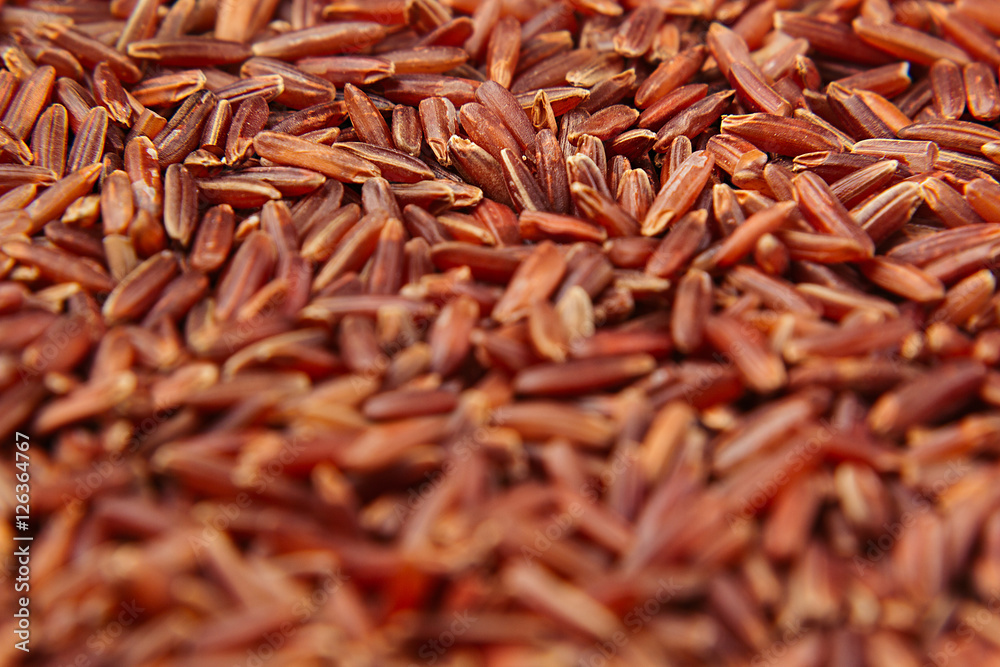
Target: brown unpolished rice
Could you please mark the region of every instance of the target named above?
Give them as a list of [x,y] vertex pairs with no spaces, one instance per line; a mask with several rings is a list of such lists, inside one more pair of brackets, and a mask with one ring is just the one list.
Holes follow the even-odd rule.
[[[30,546],[30,567],[3,547],[0,602],[30,611],[30,641],[17,647],[19,619],[0,618],[0,664],[141,666],[686,666],[905,667],[1000,664],[1000,126],[1000,17],[995,0],[10,0],[0,3],[0,372],[0,543]],[[28,529],[13,522],[20,495],[15,441],[31,438]]]

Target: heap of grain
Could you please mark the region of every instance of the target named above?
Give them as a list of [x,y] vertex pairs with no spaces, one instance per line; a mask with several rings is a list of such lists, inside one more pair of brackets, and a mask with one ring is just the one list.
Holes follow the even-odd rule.
[[[993,1],[723,0],[451,0],[9,0],[0,10],[0,434],[31,437],[31,654],[2,643],[3,662],[36,665],[719,665],[1000,664],[1000,305],[994,260],[1000,253],[999,15]],[[0,504],[15,503],[14,449],[6,447]],[[0,590],[5,605],[21,596],[8,578]]]

